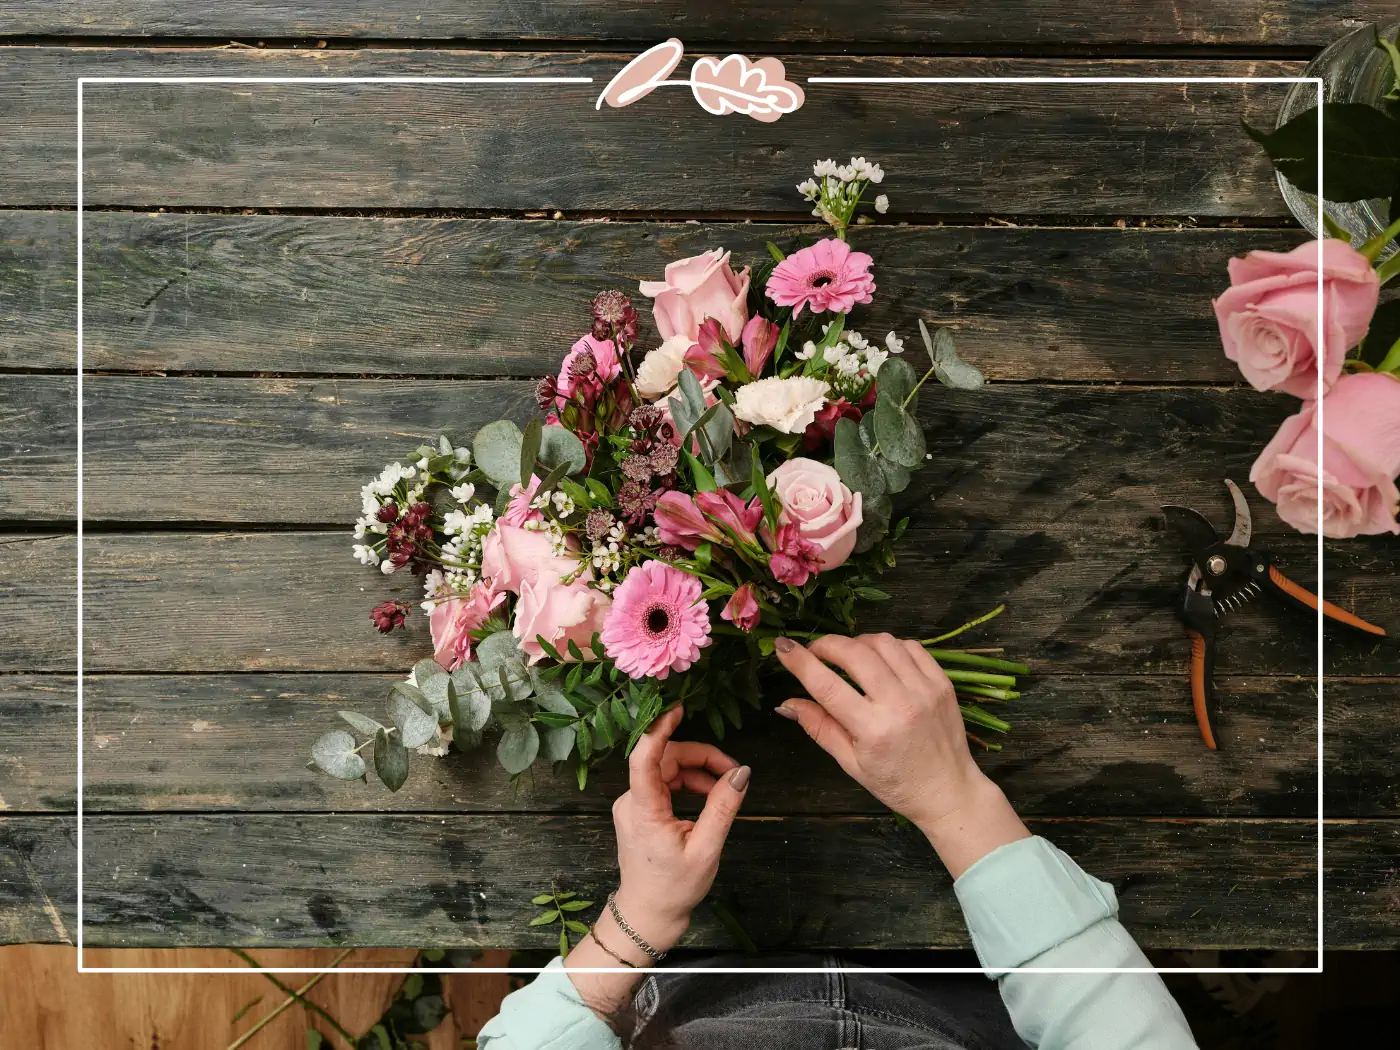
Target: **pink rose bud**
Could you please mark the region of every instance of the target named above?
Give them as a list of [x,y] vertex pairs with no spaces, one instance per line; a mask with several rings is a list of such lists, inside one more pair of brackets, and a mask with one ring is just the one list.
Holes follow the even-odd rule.
[[753,377],[758,378],[767,364],[776,345],[780,332],[777,325],[756,314],[745,325],[742,336],[743,359],[749,372]]
[[730,253],[721,249],[715,249],[700,255],[672,262],[666,268],[664,281],[641,281],[640,292],[654,300],[653,311],[656,326],[663,340],[681,335],[695,342],[702,322],[709,317],[717,319],[732,344],[739,340],[747,318],[747,301],[750,279],[748,267],[736,275],[729,265]]
[[745,583],[736,590],[720,614],[723,619],[730,622],[743,631],[747,632],[752,630],[760,624],[761,614],[753,583]]
[[1400,532],[1396,517],[1400,496],[1394,480],[1400,472],[1400,381],[1384,373],[1358,373],[1340,377],[1323,403],[1323,467],[1317,465],[1317,402],[1306,402],[1301,412],[1285,421],[1253,465],[1250,478],[1262,495],[1276,503],[1280,517],[1301,532],[1318,533],[1318,486],[1321,479],[1323,499],[1322,534],[1335,538]]
[[[1319,366],[1325,390],[1339,378],[1346,352],[1358,344],[1366,332],[1378,302],[1379,280],[1368,259],[1341,240],[1329,238],[1304,244],[1287,253],[1256,251],[1229,261],[1230,288],[1213,302],[1226,355],[1238,364],[1243,375],[1258,390],[1277,390],[1307,399],[1316,397]],[[1322,268],[1323,342],[1321,354],[1318,349],[1318,266]]]

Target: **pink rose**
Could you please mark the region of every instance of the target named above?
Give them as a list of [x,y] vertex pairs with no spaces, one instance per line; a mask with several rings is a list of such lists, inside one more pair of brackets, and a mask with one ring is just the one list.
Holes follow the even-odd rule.
[[456,669],[471,658],[474,641],[469,632],[479,629],[495,608],[506,600],[506,593],[495,589],[489,583],[481,582],[472,587],[467,598],[453,598],[435,605],[430,616],[430,631],[434,647],[434,657],[448,672]]
[[544,516],[539,510],[533,509],[530,505],[536,496],[541,479],[532,474],[528,487],[523,490],[519,483],[512,484],[509,490],[510,498],[506,512],[498,519],[505,525],[517,527],[523,526],[526,522],[543,520]]
[[654,299],[653,312],[655,323],[663,340],[681,335],[695,342],[702,322],[709,316],[718,320],[732,344],[739,342],[747,317],[747,298],[751,276],[748,268],[737,274],[729,266],[730,253],[721,249],[715,249],[697,256],[672,262],[666,268],[664,281],[641,281],[640,293]]
[[532,666],[547,656],[537,639],[542,636],[568,661],[568,642],[573,641],[582,651],[587,651],[594,634],[601,632],[605,615],[612,601],[609,596],[593,588],[588,580],[580,579],[566,585],[554,580],[542,578],[536,582],[522,583],[512,631]]
[[820,559],[822,550],[817,543],[803,538],[797,525],[782,524],[771,542],[775,552],[771,555],[769,567],[771,573],[778,582],[795,586],[803,586],[812,575],[821,570]]
[[500,590],[518,594],[525,583],[534,584],[542,580],[554,582],[578,570],[581,564],[577,558],[555,555],[552,541],[547,533],[498,523],[487,535],[482,548],[482,576]]
[[1329,390],[1341,373],[1344,357],[1364,337],[1378,301],[1379,280],[1369,261],[1344,241],[1331,238],[1307,243],[1287,253],[1253,251],[1228,263],[1231,286],[1214,304],[1226,357],[1238,363],[1243,376],[1258,390],[1274,389],[1306,399],[1316,397],[1319,357],[1317,345],[1318,268],[1323,272],[1324,342],[1321,365],[1324,388]]
[[742,351],[744,363],[752,377],[758,378],[767,364],[775,347],[780,334],[779,326],[756,314],[745,325],[742,335]]
[[[581,377],[577,373],[581,369],[584,375],[591,376],[596,375],[601,384],[607,384],[620,375],[621,366],[613,340],[599,340],[590,335],[586,335],[574,344],[564,359],[556,384],[556,391],[560,398],[560,406],[573,395],[576,381]],[[585,361],[579,361],[586,353],[592,355],[593,369],[587,369]]]
[[844,563],[852,553],[856,540],[856,533],[862,522],[861,495],[847,488],[834,468],[818,461],[799,457],[781,464],[767,479],[780,504],[779,523],[796,525],[803,538],[816,544],[820,550],[820,571],[827,571]]
[[741,630],[748,632],[760,624],[761,612],[755,594],[755,589],[753,583],[745,583],[735,591],[720,614],[722,618],[732,623]]
[[1322,534],[1338,539],[1365,534],[1400,533],[1396,517],[1400,496],[1393,478],[1400,473],[1400,382],[1386,374],[1358,373],[1341,377],[1323,403],[1323,469],[1317,467],[1317,403],[1307,402],[1300,413],[1286,420],[1251,468],[1250,479],[1265,497],[1276,503],[1280,517],[1301,532],[1318,533],[1317,497],[1320,474],[1323,493]]

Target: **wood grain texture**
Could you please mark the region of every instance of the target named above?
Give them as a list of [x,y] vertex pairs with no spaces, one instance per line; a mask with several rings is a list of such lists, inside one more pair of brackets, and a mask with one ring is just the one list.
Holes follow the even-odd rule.
[[[421,442],[444,434],[463,444],[485,423],[507,415],[522,423],[537,414],[531,382],[244,379],[240,378],[88,376],[84,390],[84,515],[88,522],[351,525],[360,513],[359,487]],[[1247,478],[1253,461],[1297,402],[1241,389],[994,385],[972,394],[928,386],[919,409],[932,458],[899,499],[916,528],[1028,528],[1076,524],[1091,529],[1141,528],[1169,502],[1198,507],[1228,533],[1233,514],[1221,477]],[[0,450],[8,453],[0,473],[0,521],[75,521],[75,379],[55,376],[0,376]],[[1255,496],[1256,535],[1292,534],[1269,503]]]
[[8,0],[0,6],[3,34],[142,37],[454,39],[520,41],[638,41],[649,44],[673,35],[695,43],[927,44],[1015,43],[1034,44],[1210,44],[1320,45],[1360,25],[1394,14],[1384,0],[1336,0],[1323,4],[1286,0],[1182,0],[1168,8],[1150,4],[1130,9],[1110,9],[1080,0],[1003,0],[926,4],[897,0],[872,0],[856,9],[837,0],[815,0],[798,8],[725,2],[697,5],[678,0],[561,0],[531,4],[486,0],[465,7],[443,0],[410,3],[373,0],[243,0],[206,7],[169,0],[94,0],[74,9],[37,0]]
[[[0,1025],[10,1046],[34,1050],[69,1050],[80,1047],[128,1050],[223,1050],[286,999],[264,976],[249,969],[246,974],[78,973],[75,948],[31,945],[0,949],[0,971],[8,992],[0,1002]],[[305,997],[324,1008],[352,1033],[365,1031],[381,1016],[405,978],[402,974],[333,974],[320,981]],[[244,967],[247,963],[227,949],[84,949],[85,967]],[[310,1011],[293,1006],[261,1030],[248,1045],[254,1050],[305,1050],[308,1026],[327,1031],[327,1047],[346,1048]],[[248,953],[265,967],[327,967],[340,954],[339,950],[313,949],[258,949]],[[509,977],[455,975],[443,978],[454,1011],[473,1004],[471,992],[483,985],[503,995],[510,990]],[[460,1050],[459,1032],[474,1032],[494,1010],[460,1020],[478,1027],[458,1027],[451,1016],[418,1045],[427,1050]],[[417,949],[381,948],[356,951],[342,961],[341,966],[411,966]],[[285,974],[279,979],[297,986],[310,978]]]
[[[11,120],[34,130],[0,143],[0,205],[72,204],[75,193],[73,136],[77,76],[405,76],[584,76],[595,82],[575,85],[306,84],[88,84],[85,90],[85,203],[90,206],[386,208],[555,209],[675,215],[746,213],[807,214],[792,188],[818,157],[860,152],[884,164],[892,218],[932,214],[1284,216],[1271,169],[1238,122],[1269,123],[1281,105],[1284,84],[1014,85],[807,84],[808,106],[776,123],[709,116],[684,92],[658,92],[628,109],[594,111],[594,99],[629,56],[364,49],[332,51],[0,48],[0,61],[21,87],[10,101]],[[791,56],[789,76],[1286,76],[1300,73],[1298,61],[910,59]]]
[[[616,879],[614,831],[607,816],[179,814],[141,817],[94,816],[85,820],[85,941],[95,946],[278,944],[284,946],[417,944],[549,948],[548,934],[528,930],[529,898],[552,878],[590,894],[605,893]],[[1312,947],[1315,942],[1315,820],[1063,819],[1029,823],[1118,890],[1122,919],[1145,947]],[[745,927],[762,948],[946,947],[966,944],[962,914],[925,840],[886,817],[739,818],[715,887],[732,898]],[[1400,835],[1396,821],[1334,821],[1326,829],[1329,900],[1327,946],[1392,948],[1400,943],[1395,917],[1395,857]],[[0,819],[0,935],[50,943],[56,937],[33,881],[11,877],[24,863],[71,930],[75,885],[71,817],[12,816]],[[686,945],[727,948],[733,943],[709,915],[699,911]]]
[[[496,767],[493,746],[440,760],[415,758],[409,782],[397,793],[336,780],[302,768],[315,736],[341,724],[335,712],[348,708],[380,717],[386,691],[400,676],[255,674],[203,676],[86,676],[84,794],[88,813],[163,810],[605,812],[626,787],[625,763],[610,759],[593,772],[587,792],[542,768],[518,790]],[[996,710],[1015,724],[1002,754],[979,754],[979,762],[1005,789],[1020,813],[1031,815],[1306,816],[1316,812],[1316,687],[1311,678],[1221,677],[1216,684],[1223,702],[1219,730],[1226,749],[1211,754],[1199,742],[1183,674],[1175,676],[1036,676],[1026,681],[1022,699]],[[0,798],[13,811],[72,811],[76,778],[74,680],[65,676],[0,676]],[[1328,811],[1333,816],[1400,816],[1400,727],[1390,713],[1395,679],[1331,679],[1325,689]],[[757,786],[745,803],[749,814],[877,814],[885,811],[794,727],[766,712],[745,712],[745,728],[719,745],[755,768]],[[690,721],[677,736],[713,740],[703,722]],[[769,704],[789,695],[774,678]]]
[[[600,289],[619,286],[634,295],[638,280],[659,276],[668,262],[723,245],[743,264],[766,257],[765,241],[791,245],[818,228],[737,223],[684,224],[262,215],[139,214],[85,213],[85,367],[101,370],[528,376],[553,368],[587,321],[587,301]],[[1224,288],[1226,260],[1253,249],[1288,250],[1303,238],[1294,230],[872,226],[852,233],[852,242],[875,255],[880,286],[874,303],[857,311],[851,323],[871,334],[896,329],[911,338],[918,317],[953,326],[967,354],[995,379],[1238,383],[1238,370],[1221,354],[1210,299]],[[73,368],[76,216],[64,212],[11,212],[0,217],[0,367]],[[643,346],[658,341],[644,299]]]
[[[409,627],[384,637],[373,629],[367,613],[381,599],[417,599],[420,584],[402,574],[388,577],[359,565],[349,553],[350,532],[90,533],[85,542],[87,672],[366,671],[402,672],[429,651],[425,617],[413,616]],[[1010,612],[978,637],[1036,665],[1041,674],[1180,674],[1188,643],[1172,611],[1186,563],[1176,540],[1155,520],[1102,535],[1071,526],[1022,531],[984,529],[910,533],[904,540],[898,569],[882,579],[894,599],[861,612],[862,628],[925,636],[952,628],[1003,600]],[[0,580],[0,615],[26,629],[8,637],[0,655],[3,670],[73,671],[75,542],[73,536],[8,535],[6,577]],[[1232,618],[1217,661],[1218,674],[1314,674],[1315,648],[1312,621],[1273,603],[1256,603]],[[1336,544],[1327,557],[1327,595],[1393,629],[1397,621],[1394,550],[1380,537]],[[1400,653],[1394,643],[1329,630],[1325,671],[1331,675],[1400,675]],[[1300,582],[1315,582],[1311,537],[1271,537],[1268,547]]]

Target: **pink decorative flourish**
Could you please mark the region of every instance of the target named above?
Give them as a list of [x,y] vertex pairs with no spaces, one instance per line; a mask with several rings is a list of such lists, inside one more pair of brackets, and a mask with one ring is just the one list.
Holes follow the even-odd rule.
[[640,54],[614,76],[597,100],[595,108],[600,110],[604,102],[617,109],[632,104],[661,86],[688,86],[701,107],[713,115],[744,114],[764,122],[771,122],[800,108],[805,100],[802,88],[787,80],[783,63],[776,58],[766,57],[753,62],[738,54],[732,54],[721,60],[709,57],[696,58],[687,80],[667,80],[684,56],[684,46],[677,38],[671,38]]

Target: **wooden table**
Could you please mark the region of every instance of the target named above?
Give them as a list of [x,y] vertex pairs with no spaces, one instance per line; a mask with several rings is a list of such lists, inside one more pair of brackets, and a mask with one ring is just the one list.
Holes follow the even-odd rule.
[[[984,763],[1032,824],[1118,888],[1125,920],[1150,947],[1314,945],[1316,769],[1313,625],[1265,607],[1243,613],[1221,652],[1222,752],[1201,747],[1183,679],[1187,646],[1170,608],[1186,564],[1157,507],[1180,501],[1229,522],[1223,476],[1240,479],[1294,402],[1251,392],[1221,353],[1209,306],[1232,254],[1302,241],[1240,120],[1271,122],[1284,89],[1267,85],[808,87],[806,108],[773,124],[707,117],[685,92],[662,91],[627,109],[595,113],[591,100],[626,58],[675,32],[703,53],[780,54],[795,80],[818,75],[1293,75],[1325,41],[1390,10],[1385,1],[1195,0],[1125,9],[1065,0],[702,5],[683,2],[171,4],[0,0],[6,134],[0,138],[0,551],[0,610],[0,941],[68,940],[75,932],[75,78],[81,75],[347,76],[528,74],[594,77],[574,86],[89,84],[85,91],[85,942],[98,945],[548,945],[527,923],[530,896],[551,883],[603,893],[615,866],[609,807],[623,780],[614,762],[584,792],[545,776],[517,796],[486,755],[419,763],[398,795],[307,772],[308,745],[342,707],[369,705],[427,649],[422,624],[387,639],[370,628],[368,607],[409,587],[358,567],[347,551],[360,482],[423,438],[530,411],[530,378],[556,366],[596,290],[659,274],[665,262],[721,243],[746,259],[803,228],[793,187],[814,158],[862,153],[886,166],[891,221],[853,237],[876,255],[881,290],[862,328],[911,332],[916,315],[954,325],[965,353],[996,382],[975,396],[935,392],[923,400],[934,461],[904,498],[913,519],[889,604],[868,624],[926,636],[1006,600],[1011,611],[979,638],[1035,664],[1005,751]],[[719,880],[753,938],[766,947],[963,946],[960,913],[930,853],[786,722],[757,715],[730,747],[757,770]],[[1326,659],[1328,945],[1400,945],[1398,649],[1333,635]],[[1328,544],[1327,591],[1390,627],[1400,626],[1393,541]],[[1315,580],[1311,540],[1291,533],[1255,494],[1256,535],[1305,581]],[[731,943],[707,915],[691,933],[696,946]]]

